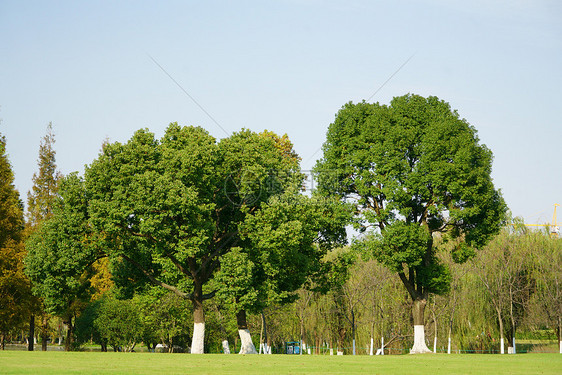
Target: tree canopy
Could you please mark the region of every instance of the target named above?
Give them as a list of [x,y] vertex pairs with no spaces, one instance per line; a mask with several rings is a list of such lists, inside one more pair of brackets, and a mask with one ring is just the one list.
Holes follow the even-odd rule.
[[[262,223],[256,221],[264,210],[282,210],[280,205],[271,207],[270,198],[290,192],[295,196],[300,194],[299,188],[303,177],[299,172],[299,160],[286,137],[280,137],[270,132],[258,133],[242,130],[218,142],[200,127],[181,127],[174,123],[169,126],[163,138],[157,141],[148,130],[138,130],[126,144],[116,143],[105,145],[101,154],[86,170],[85,182],[89,197],[89,212],[91,222],[96,231],[103,234],[104,245],[114,264],[113,269],[117,278],[124,274],[127,286],[138,286],[149,281],[194,302],[194,333],[191,352],[202,352],[202,335],[198,332],[204,325],[203,301],[213,296],[215,291],[209,289],[208,282],[224,261],[234,261],[234,256],[226,256],[230,251],[245,246]],[[294,250],[310,251],[311,241],[321,229],[316,225],[314,235],[299,233],[305,246]],[[292,215],[293,222],[307,219],[303,216]],[[274,246],[285,246],[277,241]],[[289,216],[289,207],[284,208]],[[291,285],[291,291],[298,286]]]
[[491,236],[499,231],[506,208],[500,192],[494,188],[491,176],[492,152],[479,142],[475,129],[445,102],[435,97],[426,98],[410,94],[394,98],[389,106],[362,102],[357,104],[347,103],[339,112],[328,130],[327,139],[323,147],[324,155],[315,167],[319,182],[319,190],[326,195],[334,195],[343,200],[352,201],[356,209],[356,227],[367,234],[358,245],[374,255],[378,260],[397,273],[419,310],[414,316],[414,325],[423,325],[423,309],[429,293],[444,293],[449,285],[448,270],[438,259],[434,239],[438,237],[459,243],[453,251],[459,260],[466,260],[476,247],[482,246]]
[[91,267],[96,260],[103,255],[99,250],[93,233],[88,223],[88,202],[84,188],[84,182],[74,173],[62,178],[57,198],[53,203],[52,216],[44,221],[30,237],[27,243],[26,272],[32,281],[34,293],[42,298],[47,312],[66,318],[73,315],[78,306],[74,305],[80,301],[87,302],[90,298],[90,278],[94,273]]

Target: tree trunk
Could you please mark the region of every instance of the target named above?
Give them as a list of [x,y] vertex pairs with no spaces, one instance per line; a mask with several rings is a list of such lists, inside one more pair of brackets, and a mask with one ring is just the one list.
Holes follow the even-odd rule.
[[452,325],[452,321],[450,321],[450,324],[448,334],[448,339],[447,354],[451,354],[451,343]]
[[498,316],[499,325],[500,337],[500,354],[505,354],[504,343],[503,321],[502,318],[500,309],[497,307],[496,307],[496,311]]
[[352,338],[353,336],[352,343],[352,347],[353,355],[356,355],[356,332],[355,315],[353,307],[351,310],[352,324]]
[[558,332],[558,337],[560,349],[560,354],[562,354],[562,317],[559,317],[558,320],[559,325]]
[[35,324],[35,316],[33,315],[31,315],[29,325],[28,345],[28,351],[34,351],[34,344]]
[[304,311],[300,319],[300,350],[299,354],[301,355],[304,353],[302,353],[304,349],[303,348],[304,337],[305,333],[304,316]]
[[236,315],[239,334],[241,341],[241,348],[239,354],[258,354],[252,340],[249,330],[247,326],[246,311],[241,309]]
[[263,353],[266,354],[270,354],[270,353],[267,342],[268,342],[267,330],[267,326],[265,316],[262,310],[261,314],[262,322],[262,329],[260,335],[260,351],[262,346],[263,346]]
[[510,316],[512,328],[512,345],[511,350],[509,347],[508,349],[508,353],[515,354],[516,351],[515,346],[515,338],[516,326],[513,308],[513,300],[514,300],[512,288],[512,284],[510,284],[510,312]]
[[66,323],[68,328],[67,329],[67,333],[65,343],[65,351],[69,351],[72,349],[73,339],[73,328],[72,315],[70,315]]
[[434,324],[434,339],[433,352],[436,353],[437,353],[437,340],[438,332],[436,316],[434,311],[432,311],[432,313]]
[[42,351],[47,351],[48,327],[48,317],[45,313],[42,318],[41,335],[41,343]]
[[2,333],[0,335],[0,348],[1,350],[5,350],[5,335],[6,334]]
[[204,309],[203,308],[202,298],[197,298],[197,296],[192,300],[194,309],[193,315],[194,317],[194,327],[192,339],[191,350],[191,354],[203,354],[204,352],[205,323]]
[[412,348],[410,351],[411,354],[429,353],[431,352],[427,346],[425,342],[424,319],[424,313],[426,302],[426,300],[422,298],[414,299],[412,310],[413,317],[414,323],[414,343]]

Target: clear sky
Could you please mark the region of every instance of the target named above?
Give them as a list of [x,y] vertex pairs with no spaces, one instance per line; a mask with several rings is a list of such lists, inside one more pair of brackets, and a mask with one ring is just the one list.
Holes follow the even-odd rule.
[[[478,130],[479,138],[495,153],[493,176],[514,215],[523,217],[528,223],[542,223],[552,220],[553,203],[562,203],[562,122],[560,116],[562,81],[562,2],[557,0],[454,0],[382,1],[353,0],[201,1],[36,1],[1,0],[0,13],[0,132],[6,136],[9,157],[15,173],[16,185],[24,201],[37,165],[39,144],[49,122],[54,124],[58,168],[64,173],[80,171],[95,159],[105,138],[124,143],[138,128],[148,128],[160,137],[170,122],[202,126],[219,139],[244,127],[257,131],[268,129],[289,136],[303,160],[303,169],[310,169],[320,156],[326,130],[343,103],[368,99],[388,104],[392,97],[410,93],[436,96],[448,102]],[[213,117],[214,121],[180,89],[158,64]]]

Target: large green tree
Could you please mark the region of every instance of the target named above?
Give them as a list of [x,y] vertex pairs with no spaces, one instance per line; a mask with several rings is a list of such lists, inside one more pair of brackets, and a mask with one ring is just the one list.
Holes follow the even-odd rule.
[[389,105],[363,103],[348,103],[339,111],[334,122],[330,125],[323,148],[324,156],[316,165],[320,192],[354,202],[357,215],[356,226],[366,234],[359,245],[367,248],[379,261],[398,274],[413,301],[414,341],[412,353],[429,351],[424,341],[424,310],[430,293],[442,293],[447,291],[449,284],[449,272],[436,255],[439,250],[435,245],[435,238],[440,236],[458,242],[453,251],[456,260],[462,261],[473,253],[472,249],[483,245],[500,227],[505,211],[505,204],[498,190],[494,188],[491,176],[492,152],[479,142],[475,129],[445,102],[435,97],[426,98],[411,94],[394,98]]
[[23,206],[13,182],[14,178],[11,166],[6,153],[6,138],[0,134],[0,348],[4,349],[4,336],[10,331],[21,327],[29,312],[32,299],[29,281],[23,273],[23,258],[24,254],[23,239],[24,222],[23,213]]
[[162,139],[158,141],[148,130],[139,130],[126,144],[116,143],[106,145],[101,154],[86,170],[85,179],[90,198],[89,211],[94,228],[103,235],[108,254],[112,258],[114,275],[125,275],[129,285],[140,285],[147,280],[193,302],[194,329],[191,353],[203,353],[205,322],[203,302],[215,293],[206,285],[220,265],[222,256],[241,244],[240,224],[261,210],[271,196],[283,193],[299,169],[296,159],[286,157],[284,145],[276,142],[275,138],[244,130],[218,142],[203,129],[198,127],[182,127],[171,123]]

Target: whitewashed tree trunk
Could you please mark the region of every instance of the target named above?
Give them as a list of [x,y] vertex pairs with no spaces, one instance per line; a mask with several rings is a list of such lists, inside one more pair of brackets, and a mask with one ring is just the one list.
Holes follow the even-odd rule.
[[245,329],[240,329],[238,330],[240,339],[241,341],[241,348],[239,354],[257,354],[257,351],[253,343],[250,332],[247,328]]
[[223,350],[224,354],[230,354],[229,344],[228,340],[223,340],[222,343]]
[[267,343],[260,343],[259,355],[260,354],[271,354],[271,352],[269,346],[268,347]]
[[436,353],[437,353],[437,337],[434,337],[433,352]]
[[412,348],[410,351],[411,354],[415,354],[430,353],[431,351],[427,346],[425,342],[425,336],[424,325],[415,325],[414,328],[414,343]]
[[504,340],[503,335],[500,339],[500,352],[501,354],[505,354],[504,345]]
[[194,293],[195,297],[192,299],[193,309],[193,315],[194,327],[192,339],[191,350],[191,354],[204,354],[205,323],[205,315],[203,305],[202,290],[200,285],[195,285],[194,289]]
[[513,354],[516,354],[516,348],[515,337],[513,337],[512,342],[513,350]]
[[241,348],[239,354],[258,354],[258,353],[253,343],[251,335],[247,325],[246,312],[245,310],[240,310],[236,315],[239,335],[241,342]]
[[415,354],[430,353],[431,351],[427,346],[425,341],[424,318],[424,312],[426,303],[426,299],[416,299],[413,303],[412,311],[414,323],[414,341],[412,349],[410,350],[410,354]]
[[356,355],[356,341],[357,340],[353,339],[352,346],[353,351],[353,355]]
[[204,354],[204,348],[205,326],[205,322],[195,322],[194,327],[191,348],[191,354]]
[[447,354],[451,354],[451,338],[449,335],[448,340]]
[[502,318],[501,311],[497,306],[495,306],[498,317],[499,326],[500,336],[500,343],[501,347],[500,348],[500,352],[501,354],[505,354],[504,343],[504,337],[503,322]]
[[384,336],[382,336],[381,339],[381,355],[384,355]]
[[370,344],[370,350],[369,355],[371,355],[371,357],[374,353],[374,341],[373,337],[371,337]]

